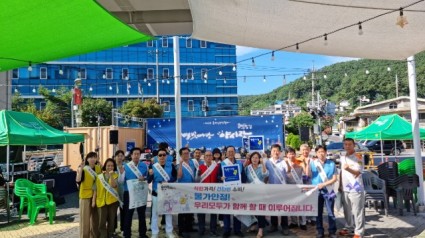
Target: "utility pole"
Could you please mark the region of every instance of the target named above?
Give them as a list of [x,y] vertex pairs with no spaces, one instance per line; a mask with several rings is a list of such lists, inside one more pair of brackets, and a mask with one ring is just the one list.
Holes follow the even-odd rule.
[[399,92],[398,87],[398,76],[396,73],[395,85],[396,83],[396,98],[400,97],[399,96],[398,90]]

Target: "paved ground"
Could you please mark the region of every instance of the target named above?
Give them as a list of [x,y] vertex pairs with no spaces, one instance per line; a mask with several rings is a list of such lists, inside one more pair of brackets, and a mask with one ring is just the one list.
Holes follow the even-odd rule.
[[[0,238],[23,237],[47,238],[54,237],[78,238],[78,224],[79,220],[78,209],[78,197],[76,193],[66,196],[66,203],[62,205],[58,206],[56,220],[55,224],[50,225],[43,214],[40,215],[36,225],[32,226],[28,225],[28,218],[24,215],[22,221],[18,222],[17,217],[13,217],[12,222],[7,224],[3,211],[0,211]],[[389,217],[384,216],[382,211],[377,212],[373,209],[366,208],[366,237],[421,237],[425,238],[425,213],[419,213],[415,217],[412,212],[404,212],[404,216],[399,216],[394,209],[390,211]],[[291,237],[315,237],[315,227],[309,226],[307,231],[302,231],[298,229],[291,230]],[[342,214],[338,214],[338,229],[344,225],[344,220]],[[269,234],[265,233],[265,237],[282,237],[281,233],[275,233]],[[134,229],[138,226],[136,218],[133,223],[133,231],[134,237],[137,237],[137,231]],[[245,237],[255,237],[255,233],[246,233]],[[197,233],[193,233],[191,237],[198,237]],[[173,223],[177,224],[176,216]],[[166,237],[162,232],[160,237]]]

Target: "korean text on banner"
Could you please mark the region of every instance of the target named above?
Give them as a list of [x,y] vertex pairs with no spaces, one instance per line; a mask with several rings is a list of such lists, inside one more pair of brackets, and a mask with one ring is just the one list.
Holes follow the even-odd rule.
[[318,195],[317,190],[310,193],[305,193],[315,187],[311,185],[294,185],[270,184],[259,186],[255,184],[232,185],[214,184],[162,184],[158,190],[158,214],[165,214],[194,213],[208,213],[223,214],[246,215],[291,216],[317,216],[317,203]]
[[137,180],[139,179],[134,179],[130,180],[127,180],[127,184],[129,193],[129,209],[133,209],[139,207],[144,206],[147,204],[147,200],[149,188],[147,183],[143,181],[144,182]]

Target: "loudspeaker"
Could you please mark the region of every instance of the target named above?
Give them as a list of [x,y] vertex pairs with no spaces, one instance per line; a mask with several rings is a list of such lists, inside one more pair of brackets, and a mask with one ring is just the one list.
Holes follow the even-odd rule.
[[118,130],[110,130],[109,133],[109,143],[112,144],[118,144]]
[[303,141],[308,141],[309,139],[309,127],[301,127],[300,130],[300,140]]

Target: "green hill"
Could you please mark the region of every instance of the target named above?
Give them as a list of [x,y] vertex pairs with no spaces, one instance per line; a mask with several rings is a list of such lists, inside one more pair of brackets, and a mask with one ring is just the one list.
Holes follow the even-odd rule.
[[[398,74],[398,80],[399,96],[409,96],[407,68],[407,61],[370,60],[366,59],[362,59],[339,63],[324,67],[315,72],[315,91],[319,91],[321,97],[337,104],[343,100],[348,100],[353,107],[359,106],[359,96],[365,96],[371,100],[376,102],[396,97],[395,74]],[[239,109],[241,115],[248,115],[251,109],[260,109],[272,104],[277,100],[287,100],[290,93],[291,99],[295,99],[295,103],[304,107],[306,106],[306,101],[311,100],[311,74],[307,74],[307,81],[301,77],[286,85],[276,88],[271,92],[266,94],[249,96],[239,96]],[[425,97],[425,52],[415,55],[417,82],[418,97]],[[390,73],[386,68],[391,67]],[[367,69],[370,74],[365,74]],[[323,76],[326,75],[326,80]]]

